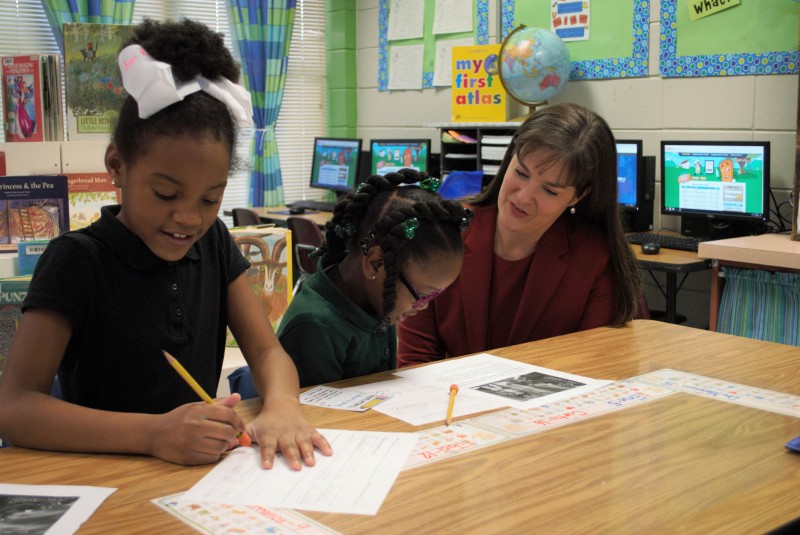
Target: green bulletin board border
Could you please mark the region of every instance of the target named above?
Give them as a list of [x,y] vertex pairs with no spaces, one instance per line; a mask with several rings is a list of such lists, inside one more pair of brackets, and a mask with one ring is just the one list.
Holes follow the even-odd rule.
[[661,0],[660,72],[664,78],[683,77],[698,77],[785,74],[798,74],[799,51],[776,51],[760,53],[733,53],[678,56],[677,51],[678,45],[677,0]]
[[[379,42],[378,91],[388,91],[389,67],[388,62],[389,52],[388,29],[389,7],[389,0],[379,0]],[[475,0],[477,24],[477,32],[475,36],[475,44],[481,45],[488,44],[488,0]],[[422,89],[433,88],[433,71],[423,71]],[[425,44],[423,39],[396,41],[405,44],[415,44],[421,41]],[[442,41],[458,36],[462,36],[465,34],[444,34]]]
[[[570,80],[608,79],[615,78],[646,77],[649,73],[649,24],[650,0],[634,0],[633,5],[633,13],[632,36],[633,40],[632,55],[627,57],[620,57],[602,58],[572,62],[572,69],[570,75]],[[514,29],[515,9],[515,0],[502,0],[501,8],[502,12],[502,32],[503,40]]]

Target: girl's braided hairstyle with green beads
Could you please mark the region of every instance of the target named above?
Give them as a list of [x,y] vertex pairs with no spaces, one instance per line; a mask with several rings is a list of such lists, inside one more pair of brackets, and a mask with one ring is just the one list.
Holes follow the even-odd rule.
[[354,191],[337,203],[332,218],[326,225],[326,244],[322,252],[327,260],[338,261],[354,248],[362,250],[364,254],[373,244],[381,247],[386,275],[383,291],[383,316],[387,317],[394,308],[396,299],[396,284],[400,268],[408,262],[428,266],[443,254],[461,254],[463,250],[461,232],[468,224],[472,214],[458,202],[443,199],[435,190],[438,186],[438,180],[411,169],[403,169],[398,172],[371,176]]

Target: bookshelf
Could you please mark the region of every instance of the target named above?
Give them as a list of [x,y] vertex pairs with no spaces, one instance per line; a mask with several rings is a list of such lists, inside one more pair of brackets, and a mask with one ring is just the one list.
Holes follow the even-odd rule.
[[[432,123],[424,126],[438,129],[441,141],[441,178],[454,171],[469,171],[482,170],[484,174],[484,183],[493,178],[497,171],[510,141],[520,122],[504,122],[502,123]],[[445,142],[441,137],[449,129],[474,139],[476,143],[452,142]]]

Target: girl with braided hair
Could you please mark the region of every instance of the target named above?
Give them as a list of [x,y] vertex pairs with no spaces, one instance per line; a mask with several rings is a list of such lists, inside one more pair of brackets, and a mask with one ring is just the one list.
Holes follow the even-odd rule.
[[399,172],[371,176],[355,191],[338,203],[326,228],[326,241],[316,273],[304,283],[290,305],[278,330],[279,340],[297,366],[301,387],[378,372],[395,368],[397,342],[395,324],[425,309],[429,303],[456,279],[462,266],[462,233],[472,214],[457,202],[444,200],[437,194],[438,181],[408,168]]

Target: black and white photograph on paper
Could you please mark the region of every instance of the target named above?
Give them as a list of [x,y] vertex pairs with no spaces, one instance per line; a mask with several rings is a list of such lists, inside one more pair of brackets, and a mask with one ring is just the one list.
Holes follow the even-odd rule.
[[583,386],[585,383],[539,372],[534,372],[471,387],[474,390],[504,397],[520,402],[525,402],[548,395]]

